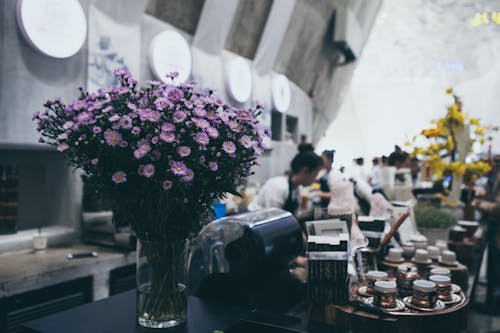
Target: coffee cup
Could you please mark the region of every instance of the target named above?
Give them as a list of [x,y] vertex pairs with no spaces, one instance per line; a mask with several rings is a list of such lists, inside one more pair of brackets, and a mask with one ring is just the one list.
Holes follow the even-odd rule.
[[456,259],[456,255],[454,251],[446,250],[441,253],[441,258],[439,263],[446,266],[456,266],[459,264],[457,260]]
[[415,254],[415,245],[411,242],[406,242],[408,243],[403,243],[402,247],[403,251],[403,256],[406,260],[410,260]]
[[423,265],[431,264],[433,262],[432,261],[429,256],[429,252],[427,250],[421,249],[417,249],[415,253],[415,255],[412,260],[415,263]]
[[386,272],[378,271],[369,271],[366,275],[367,286],[366,291],[369,294],[373,294],[373,289],[376,282],[385,279],[387,279],[388,275]]
[[459,221],[458,224],[460,226],[466,230],[466,237],[473,237],[474,233],[475,233],[479,226],[479,223],[475,221],[469,221],[461,220],[463,221]]
[[437,298],[443,301],[448,302],[452,300],[453,299],[452,292],[451,293],[452,287],[451,278],[447,276],[439,275],[432,275],[429,277],[429,281],[434,282],[436,286]]
[[392,248],[390,248],[388,254],[385,259],[386,261],[396,263],[403,262],[404,260],[403,255],[403,251],[402,249]]
[[430,270],[430,274],[433,275],[439,275],[444,276],[451,277],[451,273],[449,269],[443,268],[434,268]]
[[427,249],[428,253],[429,251],[429,256],[433,262],[438,262],[439,260],[440,255],[440,251],[438,247],[436,246],[428,246]]
[[374,288],[374,305],[385,308],[395,308],[397,304],[396,300],[397,292],[397,288],[396,283],[388,281],[376,281]]
[[416,249],[426,249],[428,245],[428,241],[426,236],[422,235],[413,235],[411,239],[412,243],[414,243]]
[[413,291],[412,304],[419,307],[426,308],[432,308],[436,305],[437,297],[436,285],[434,282],[425,280],[416,280],[413,284]]

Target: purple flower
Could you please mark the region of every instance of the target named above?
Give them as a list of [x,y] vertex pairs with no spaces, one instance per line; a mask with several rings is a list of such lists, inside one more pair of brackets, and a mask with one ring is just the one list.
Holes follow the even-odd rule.
[[130,102],[128,104],[127,102],[127,106],[130,110],[134,111],[137,110],[137,106],[134,104]]
[[175,123],[179,123],[183,122],[186,118],[186,113],[182,111],[175,111],[173,115],[173,120]]
[[73,106],[74,110],[79,110],[83,108],[84,108],[85,104],[85,102],[81,100],[79,100],[75,102]]
[[175,141],[176,139],[175,135],[173,133],[169,132],[162,132],[160,135],[160,140],[167,143],[171,143]]
[[169,78],[173,79],[179,76],[179,73],[174,71],[172,72],[171,72],[167,74],[166,75],[167,78]]
[[66,130],[71,128],[74,124],[72,121],[68,121],[63,124],[63,129],[65,129]]
[[183,96],[183,91],[177,88],[173,88],[171,89],[170,89],[167,95],[168,99],[173,102],[180,100]]
[[68,134],[66,133],[63,133],[59,134],[57,138],[60,140],[64,140],[68,138]]
[[172,181],[168,180],[165,180],[162,185],[164,189],[165,190],[169,190],[172,186],[173,185]]
[[136,126],[134,126],[131,131],[132,134],[137,135],[141,132],[141,128]]
[[189,182],[193,180],[194,176],[194,172],[190,169],[188,168],[186,171],[185,177],[184,175],[181,179],[185,182]]
[[101,127],[95,126],[93,128],[93,132],[94,134],[98,134],[102,132],[102,131]]
[[108,112],[113,110],[113,107],[110,105],[108,106],[102,110],[102,113],[108,113]]
[[202,106],[196,106],[193,111],[194,114],[199,117],[204,117],[206,115],[206,111],[205,110]]
[[201,156],[199,159],[200,163],[205,163],[206,159],[205,156]]
[[119,146],[122,148],[126,148],[128,146],[128,142],[123,140],[121,142],[120,140]]
[[228,125],[232,131],[236,132],[240,132],[241,130],[241,125],[236,122],[232,121],[231,120],[228,124]]
[[174,127],[176,126],[171,123],[163,123],[161,126],[161,130],[164,132],[174,132],[176,128]]
[[119,145],[119,144],[122,140],[122,135],[118,132],[113,130],[109,130],[109,129],[105,131],[104,136],[105,140],[108,145],[113,147]]
[[132,120],[129,116],[125,115],[120,118],[120,126],[125,129],[129,129],[132,128]]
[[242,111],[241,109],[238,115],[238,118],[241,120],[246,121],[251,118],[251,115],[247,110],[243,109]]
[[159,139],[157,136],[153,137],[151,140],[152,144],[156,144],[155,145],[158,143]]
[[153,164],[147,164],[146,166],[145,164],[142,175],[148,178],[152,177],[155,173],[155,168]]
[[78,141],[82,141],[86,139],[87,137],[87,135],[86,134],[82,134],[78,139]]
[[117,114],[114,115],[108,118],[109,121],[112,122],[118,121],[120,118],[121,117]]
[[171,168],[170,169],[174,175],[181,176],[185,176],[187,171],[187,169],[184,163],[174,161],[170,163]]
[[149,146],[148,141],[143,139],[144,140],[139,141],[138,143],[138,147],[135,151],[134,149],[134,157],[137,159],[139,159],[145,156],[151,149],[150,144]]
[[209,136],[213,138],[217,138],[219,135],[218,131],[216,131],[218,130],[212,127],[210,127],[206,129],[207,132]]
[[80,123],[84,124],[88,123],[88,121],[92,118],[92,114],[88,112],[81,112],[77,117],[77,121]]
[[209,141],[209,139],[208,135],[204,132],[200,132],[196,134],[195,139],[196,142],[201,145],[204,146],[208,145]]
[[228,113],[224,111],[225,112],[220,112],[219,117],[223,122],[227,122],[229,119],[229,115]]
[[178,148],[177,151],[180,156],[183,157],[189,156],[191,153],[191,148],[186,146],[182,146]]
[[97,158],[95,158],[91,160],[91,164],[95,166],[99,163],[99,159]]
[[243,135],[240,140],[240,142],[245,148],[249,148],[253,146],[254,142],[252,141],[251,137],[247,135]]
[[207,120],[203,119],[193,118],[192,120],[198,128],[204,129],[210,126],[209,122]]
[[215,172],[216,171],[218,170],[218,164],[215,162],[211,161],[210,163],[209,161],[209,166],[210,170]]
[[228,141],[224,141],[222,146],[224,151],[229,154],[234,154],[236,152],[236,148],[233,142]]
[[126,173],[122,171],[116,171],[112,176],[112,181],[117,184],[123,183],[127,181]]
[[69,147],[69,145],[68,144],[63,142],[64,143],[60,143],[57,147],[57,150],[60,152],[62,152],[68,149]]

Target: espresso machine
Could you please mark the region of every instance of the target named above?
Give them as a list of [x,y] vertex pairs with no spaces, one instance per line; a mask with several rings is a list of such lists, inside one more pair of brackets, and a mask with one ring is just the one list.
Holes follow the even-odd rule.
[[275,311],[286,310],[304,298],[306,285],[291,274],[291,266],[297,256],[305,254],[306,245],[300,224],[289,212],[273,208],[226,217],[214,221],[205,226],[196,238],[189,256],[188,273],[189,293],[195,296],[243,306]]

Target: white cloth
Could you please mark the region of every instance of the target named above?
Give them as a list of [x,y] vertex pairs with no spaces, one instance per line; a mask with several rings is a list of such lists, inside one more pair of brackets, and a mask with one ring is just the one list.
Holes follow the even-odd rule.
[[366,182],[367,182],[368,178],[366,173],[363,167],[355,163],[353,163],[351,170],[351,177],[356,180],[358,181],[359,180]]
[[379,189],[381,186],[381,167],[378,165],[374,165],[370,173],[370,185],[371,185],[373,189]]
[[[279,176],[268,179],[262,187],[252,201],[248,206],[248,210],[251,211],[268,208],[283,208],[289,194],[289,189],[288,178],[284,176]],[[298,189],[294,189],[292,194],[292,198],[298,199],[299,193]]]
[[344,175],[337,170],[332,170],[329,175],[328,184],[329,182],[330,192],[332,193],[329,205],[328,206],[328,214],[333,215],[345,215],[354,213],[357,201],[354,195],[353,183],[346,179]]

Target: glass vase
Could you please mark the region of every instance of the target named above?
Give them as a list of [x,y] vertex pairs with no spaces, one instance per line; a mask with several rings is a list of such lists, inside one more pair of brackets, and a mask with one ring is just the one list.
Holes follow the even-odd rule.
[[137,239],[137,319],[140,326],[151,328],[167,328],[177,326],[186,321],[187,307],[187,294],[186,285],[183,283],[186,241],[180,240],[150,241]]

